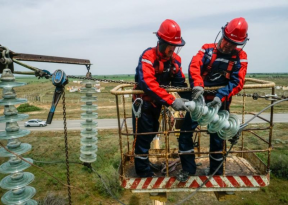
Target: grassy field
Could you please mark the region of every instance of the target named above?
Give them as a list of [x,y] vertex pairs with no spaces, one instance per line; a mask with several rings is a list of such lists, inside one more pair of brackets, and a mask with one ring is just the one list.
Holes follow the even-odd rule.
[[[43,79],[38,80],[37,78],[27,77],[17,77],[17,81],[28,83],[24,86],[15,88],[18,97],[28,99],[28,103],[41,108],[41,111],[29,112],[30,119],[35,118],[46,119],[50,109],[55,88],[49,80]],[[101,82],[101,92],[94,95],[97,96],[97,102],[98,108],[97,112],[100,119],[107,118],[116,118],[116,109],[115,96],[110,93],[110,90],[118,85],[114,83],[105,83]],[[79,100],[85,94],[77,92],[71,93],[66,90],[66,116],[70,119],[79,119],[82,112],[84,112],[79,108],[84,103]],[[270,102],[262,99],[256,101],[251,98],[246,98],[246,108],[251,112],[255,112],[259,111],[271,103]],[[275,77],[279,74],[271,75],[259,75],[258,73],[256,77],[260,77],[259,79],[272,81],[276,83],[276,85],[287,86],[288,84],[288,77],[284,73],[282,77]],[[111,76],[93,76],[94,78],[101,79],[109,79],[116,80],[133,81],[134,75],[113,75]],[[230,108],[235,112],[240,112],[242,109],[242,97],[234,97]],[[243,90],[242,93],[252,93],[256,92],[261,95],[270,94],[272,89],[258,89],[256,90]],[[62,119],[63,114],[62,111],[62,100],[60,100],[53,119]],[[131,115],[131,97],[125,98],[125,104],[128,115]],[[275,113],[282,113],[288,110],[288,106],[277,105],[275,108]],[[281,96],[282,95],[288,96],[288,91],[276,90],[276,93]],[[79,84],[75,83],[70,78],[70,83],[66,86],[79,86]],[[122,98],[119,98],[121,110],[123,107]],[[40,97],[41,101],[35,101],[36,96]],[[247,77],[252,77],[256,74],[248,74]]]
[[[286,161],[280,161],[280,163],[287,165],[281,168],[288,174],[288,144],[284,143],[274,144],[275,147],[272,153],[272,173],[271,184],[257,192],[237,192],[235,197],[224,202],[218,202],[213,192],[205,193],[199,193],[185,204],[236,204],[242,205],[269,204],[283,204],[288,203],[288,196],[287,192],[288,186],[288,177],[281,178],[275,176],[276,169],[279,164],[279,156],[286,156]],[[70,169],[71,185],[76,188],[71,189],[73,204],[100,205],[117,204],[117,202],[109,196],[98,176],[83,166],[74,162],[79,162],[80,138],[80,131],[68,131],[68,138],[69,149]],[[92,164],[94,168],[103,178],[109,187],[121,201],[128,205],[148,205],[152,203],[147,194],[133,194],[129,191],[122,189],[119,184],[117,171],[120,158],[118,144],[118,137],[117,130],[99,130],[98,139],[97,161]],[[23,155],[33,159],[35,164],[51,174],[66,185],[66,174],[64,144],[63,132],[34,132],[20,140],[23,142],[30,143],[33,148],[30,153]],[[49,194],[53,194],[60,199],[67,200],[67,188],[56,180],[37,168],[32,167],[27,170],[35,175],[35,181],[30,185],[36,188],[37,193],[34,199],[41,201]],[[286,124],[277,124],[274,132],[277,138],[283,141],[288,138],[286,134],[288,130]],[[245,139],[245,147],[252,149],[259,149],[264,148],[264,145],[255,141],[255,137],[248,135]],[[189,195],[187,193],[168,193],[168,204],[174,204]],[[208,137],[204,134],[202,138],[203,146],[208,145]],[[177,141],[174,136],[171,136],[171,146],[177,146]],[[0,163],[4,163],[7,159],[1,158]],[[1,196],[6,192],[1,189],[0,194]],[[261,155],[261,159],[265,159],[266,155]],[[1,173],[0,178],[5,177]],[[47,164],[42,162],[53,162]]]

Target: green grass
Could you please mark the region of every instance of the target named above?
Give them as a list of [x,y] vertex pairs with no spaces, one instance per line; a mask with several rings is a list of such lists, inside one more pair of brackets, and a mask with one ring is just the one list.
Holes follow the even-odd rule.
[[[271,165],[272,173],[271,184],[267,187],[261,188],[261,191],[255,192],[237,192],[235,198],[224,202],[218,202],[213,192],[203,193],[199,193],[185,204],[227,204],[245,205],[248,204],[282,204],[287,203],[288,180],[284,177],[280,177],[272,170],[279,165],[287,168],[288,163],[287,160],[277,161],[277,158],[282,159],[280,156],[288,156],[288,148],[286,144],[277,145],[272,151]],[[99,130],[98,139],[98,143],[97,161],[92,164],[93,167],[102,177],[111,191],[122,201],[126,204],[136,205],[139,204],[151,204],[148,194],[133,194],[129,191],[121,189],[118,179],[118,169],[120,157],[118,143],[119,145],[117,130]],[[30,143],[33,148],[30,153],[22,155],[25,157],[30,157],[34,159],[34,163],[47,171],[64,183],[66,183],[66,172],[63,131],[55,132],[33,132],[28,136],[21,138],[21,142]],[[70,176],[71,185],[78,188],[71,188],[72,200],[74,204],[117,204],[115,200],[110,197],[98,176],[82,165],[73,163],[70,163]],[[58,201],[67,200],[67,188],[45,173],[34,167],[32,167],[27,170],[35,175],[35,179],[31,186],[35,187],[37,191],[34,199],[44,202],[53,199],[49,195],[56,195],[54,200]],[[70,162],[79,162],[80,136],[80,131],[68,131],[69,155]],[[285,134],[288,131],[287,124],[276,124],[274,131],[274,135],[281,139],[287,138]],[[175,204],[181,199],[185,198],[189,193],[182,192],[178,193],[168,193],[168,204]],[[262,145],[255,141],[255,137],[248,135],[244,140],[248,142],[246,147],[252,149],[257,148]],[[57,161],[62,161],[64,163],[52,164],[39,163],[35,161],[44,161],[48,162]],[[266,162],[267,154],[262,154],[261,158]],[[0,163],[7,161],[7,158],[0,158]],[[7,191],[0,189],[1,196]],[[259,135],[264,135],[265,131],[260,131]],[[0,179],[7,175],[0,174]],[[206,138],[204,135],[202,139],[205,143]],[[203,147],[209,145],[204,143]]]

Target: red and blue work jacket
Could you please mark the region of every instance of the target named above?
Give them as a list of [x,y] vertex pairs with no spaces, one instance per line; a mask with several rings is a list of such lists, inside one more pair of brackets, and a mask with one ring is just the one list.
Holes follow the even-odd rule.
[[[175,52],[169,60],[159,59],[159,55],[156,51],[157,47],[149,48],[145,50],[142,54],[139,59],[138,65],[136,68],[135,80],[138,84],[137,88],[143,90],[147,96],[151,97],[152,100],[156,102],[164,105],[169,106],[174,102],[175,98],[174,96],[168,93],[165,89],[160,87],[160,85],[168,85],[180,87],[185,87],[187,86],[185,82],[185,76],[182,71],[181,64],[181,59]],[[177,69],[174,68],[177,67]]]
[[230,99],[234,95],[235,95],[243,89],[248,62],[246,52],[241,49],[237,49],[237,52],[230,54],[224,54],[218,51],[215,44],[204,44],[197,54],[193,57],[190,63],[188,72],[189,76],[189,82],[192,89],[195,86],[207,87],[216,86],[225,86],[217,90],[216,96],[220,98],[222,102]]

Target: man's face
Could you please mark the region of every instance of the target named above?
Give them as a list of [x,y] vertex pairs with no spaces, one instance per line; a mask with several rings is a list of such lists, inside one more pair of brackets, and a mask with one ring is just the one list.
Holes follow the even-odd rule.
[[221,52],[225,54],[229,54],[234,50],[236,49],[237,45],[232,43],[228,41],[224,38],[223,37],[221,41],[220,39],[219,45],[218,43],[219,47],[220,52]]
[[174,51],[176,47],[177,46],[168,45],[167,46],[164,52],[166,56],[167,57],[171,57],[172,56]]

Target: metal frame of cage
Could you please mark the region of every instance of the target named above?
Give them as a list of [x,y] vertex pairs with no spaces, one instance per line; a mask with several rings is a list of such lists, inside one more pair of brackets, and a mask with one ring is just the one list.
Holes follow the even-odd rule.
[[[168,163],[169,159],[174,158],[182,154],[188,154],[186,153],[178,153],[178,149],[170,149],[169,144],[169,134],[178,134],[182,131],[176,130],[167,130],[167,118],[165,110],[163,113],[162,119],[164,119],[162,130],[151,133],[137,133],[137,135],[154,134],[164,136],[165,145],[165,149],[150,149],[149,154],[137,155],[145,157],[146,156],[160,158],[165,158],[166,166],[166,176],[142,178],[125,176],[125,166],[135,155],[131,153],[129,135],[133,140],[134,132],[129,132],[127,124],[127,119],[132,118],[127,116],[125,101],[124,95],[131,94],[141,94],[145,92],[138,90],[133,90],[130,88],[134,85],[126,84],[116,86],[116,87],[111,90],[111,94],[115,95],[117,112],[118,124],[119,142],[121,158],[121,163],[119,171],[121,186],[126,189],[128,189],[135,193],[169,192],[188,191],[194,191],[209,177],[204,175],[198,176],[190,176],[187,182],[181,182],[177,181],[175,176],[169,176],[169,170]],[[247,128],[242,132],[241,141],[241,146],[238,150],[234,149],[229,153],[240,156],[248,160],[253,166],[251,169],[257,169],[260,174],[246,175],[226,175],[225,170],[225,161],[224,164],[223,176],[215,176],[206,184],[202,187],[200,191],[256,191],[260,189],[260,187],[268,186],[270,182],[270,160],[272,148],[273,114],[273,105],[270,109],[270,118],[269,120],[259,117],[261,119],[269,123],[269,126],[264,128]],[[271,88],[271,95],[275,95],[275,83],[273,82],[250,78],[246,78],[243,90],[245,94],[245,89]],[[248,150],[244,148],[244,132],[249,132],[263,142],[268,145],[267,149],[257,150]],[[224,146],[222,152],[215,152],[203,151],[201,148],[201,132],[207,132],[207,130],[198,127],[198,129],[194,131],[198,137],[198,148],[193,154],[200,156],[204,154],[219,153],[226,154],[226,146]],[[270,139],[266,140],[254,132],[258,130],[268,130]],[[267,159],[267,166],[262,160],[256,156],[256,152],[265,152],[268,154]],[[244,123],[244,114],[254,114],[246,111],[245,113],[245,103],[246,95],[243,96],[242,113],[242,123]],[[181,89],[171,88],[173,89],[165,89],[169,92],[181,92]],[[122,100],[122,106],[123,115],[120,116],[120,111],[119,96]],[[221,87],[205,87],[205,91],[209,91],[217,89]],[[123,117],[122,123],[121,121],[120,117]],[[126,144],[122,142],[126,139]]]

